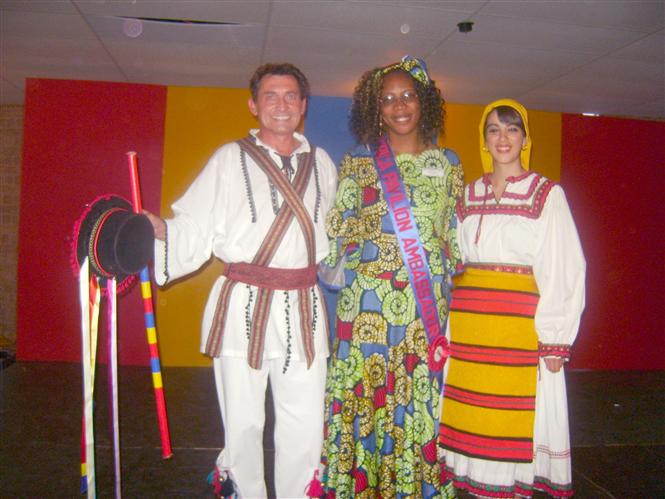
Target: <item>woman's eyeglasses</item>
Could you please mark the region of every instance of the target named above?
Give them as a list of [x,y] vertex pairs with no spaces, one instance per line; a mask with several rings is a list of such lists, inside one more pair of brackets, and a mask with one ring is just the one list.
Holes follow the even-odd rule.
[[380,104],[384,107],[390,107],[395,105],[399,100],[404,106],[417,101],[418,97],[416,91],[406,91],[398,96],[391,94],[386,95],[379,98]]

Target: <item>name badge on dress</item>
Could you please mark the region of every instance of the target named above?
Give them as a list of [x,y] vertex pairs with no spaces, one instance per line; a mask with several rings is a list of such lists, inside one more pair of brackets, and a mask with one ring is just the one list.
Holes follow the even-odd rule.
[[443,169],[437,168],[424,168],[423,167],[422,172],[424,176],[433,177],[443,177],[444,173]]

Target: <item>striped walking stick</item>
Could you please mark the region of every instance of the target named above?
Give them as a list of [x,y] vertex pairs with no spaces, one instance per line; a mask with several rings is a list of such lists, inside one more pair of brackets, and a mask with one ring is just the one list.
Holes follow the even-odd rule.
[[[167,416],[163,388],[155,322],[149,272],[146,266],[140,273],[141,292],[142,294],[147,337],[149,347],[153,386],[155,394],[158,420],[162,447],[162,459],[169,459],[173,454],[171,448]],[[142,207],[139,184],[136,152],[127,152],[131,186],[133,211],[138,214],[142,213]]]

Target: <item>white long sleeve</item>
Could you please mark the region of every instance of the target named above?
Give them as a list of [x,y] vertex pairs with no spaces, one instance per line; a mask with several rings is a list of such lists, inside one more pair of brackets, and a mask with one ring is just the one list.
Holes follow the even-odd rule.
[[[275,212],[284,201],[263,172],[247,154],[242,160],[239,145],[230,142],[217,150],[183,196],[172,205],[174,217],[167,221],[167,243],[155,241],[155,274],[158,285],[185,276],[195,271],[213,255],[226,263],[251,263],[275,218]],[[303,202],[314,223],[315,245],[315,258],[318,263],[329,254],[329,244],[325,228],[325,217],[334,200],[337,178],[335,165],[323,149],[316,148],[316,165],[304,194]],[[264,358],[273,358],[283,356],[290,343],[294,343],[293,360],[303,356],[299,340],[300,332],[297,291],[280,291],[275,293],[266,331]],[[246,309],[253,306],[256,296],[256,287],[239,283],[234,288],[230,300],[221,355],[245,357],[247,352],[247,332]],[[287,269],[308,267],[307,247],[303,233],[295,218],[288,227],[269,266]],[[226,277],[220,276],[214,284],[205,307],[201,330],[201,350],[205,347],[220,289]],[[315,339],[317,353],[327,354],[327,341],[322,314],[326,312],[323,297],[317,293],[319,319],[316,326]],[[295,155],[310,150],[309,142],[301,135],[295,134],[301,145],[293,154],[292,165],[298,165]],[[266,146],[278,166],[281,161],[276,152]],[[293,330],[288,332],[284,326],[288,321]],[[290,304],[287,311],[286,304],[287,296]]]
[[534,275],[539,288],[540,298],[535,317],[535,323],[540,341],[548,345],[572,345],[577,334],[581,315],[585,304],[585,278],[586,264],[575,225],[563,191],[558,185],[550,191],[539,221],[533,266]]

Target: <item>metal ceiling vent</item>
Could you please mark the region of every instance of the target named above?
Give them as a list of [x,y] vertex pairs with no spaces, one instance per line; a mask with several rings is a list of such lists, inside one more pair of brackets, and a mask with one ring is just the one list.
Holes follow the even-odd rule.
[[123,32],[129,37],[134,38],[138,37],[143,33],[143,22],[165,24],[183,25],[218,26],[236,26],[242,24],[234,22],[214,21],[187,19],[165,18],[142,17],[118,16],[118,18],[123,20]]

